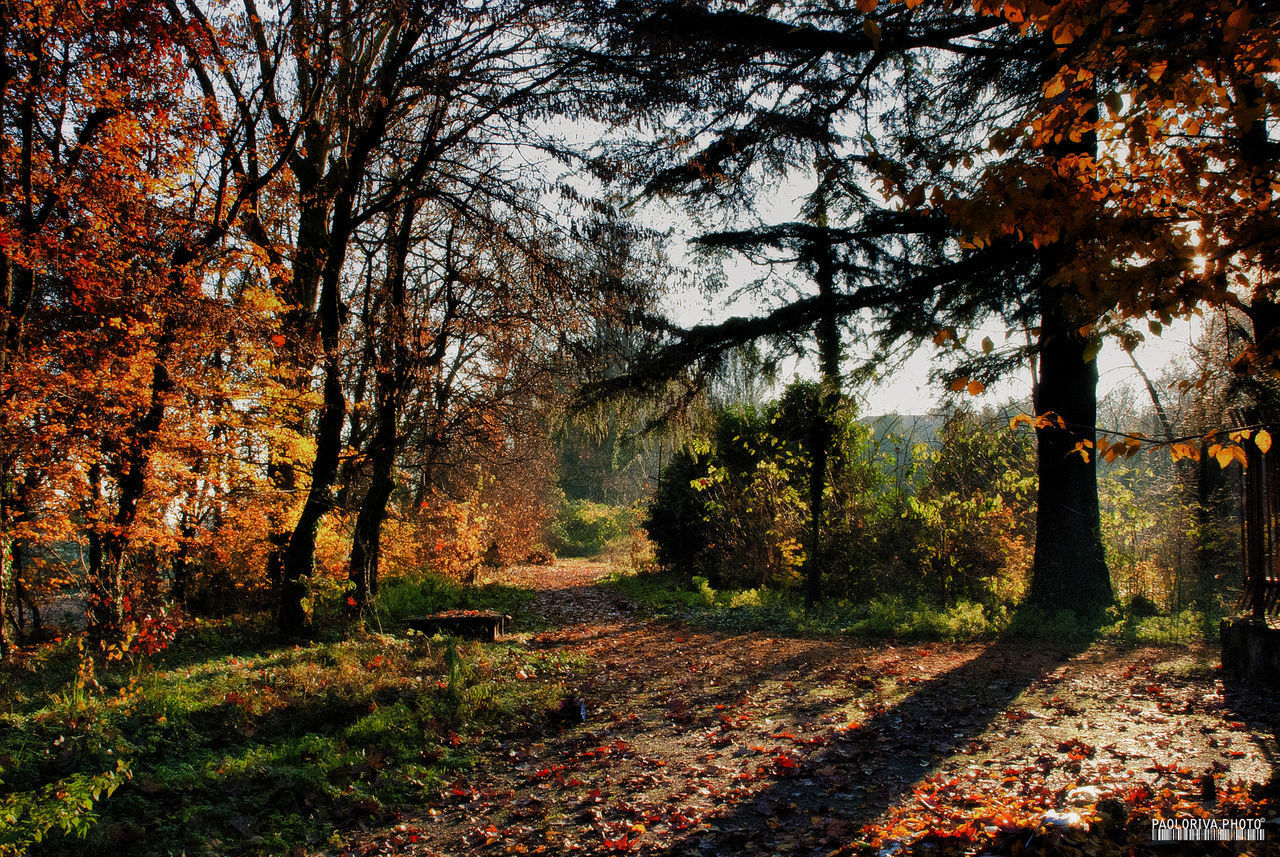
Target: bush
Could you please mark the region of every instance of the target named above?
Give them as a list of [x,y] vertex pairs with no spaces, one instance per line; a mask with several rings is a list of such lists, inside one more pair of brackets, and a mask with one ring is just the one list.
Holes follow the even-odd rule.
[[594,557],[603,552],[610,542],[628,536],[636,527],[636,514],[632,509],[616,507],[585,500],[572,500],[564,503],[550,525],[548,537],[548,544],[557,556],[568,557]]
[[[945,606],[973,602],[995,607],[1020,598],[1031,559],[1032,504],[1035,486],[1033,449],[1028,437],[1012,434],[1002,422],[994,430],[970,410],[955,410],[943,421],[936,452],[923,443],[913,444],[904,457],[880,451],[893,437],[872,444],[870,430],[856,421],[850,408],[843,406],[827,417],[833,427],[825,484],[820,561],[823,594],[866,602],[891,592]],[[796,383],[776,402],[760,409],[745,407],[720,411],[706,443],[679,451],[663,474],[645,523],[661,567],[685,577],[704,576],[713,587],[792,589],[799,583],[810,541],[809,429],[816,417],[820,391],[815,385]]]
[[[678,453],[664,472],[645,523],[662,567],[707,577],[715,586],[791,588],[800,582],[807,538],[809,461],[807,446],[821,391],[815,384],[798,383],[789,386],[782,399],[763,408],[739,407],[717,412],[710,440],[701,448],[687,448]],[[824,519],[823,545],[850,545],[850,534],[862,529],[865,516],[859,505],[871,476],[860,455],[868,432],[854,420],[851,410],[845,407],[829,417],[835,428],[827,463],[828,514]],[[835,550],[824,555],[826,568],[841,574],[848,570],[843,552]]]
[[489,609],[516,615],[522,605],[533,596],[529,590],[497,584],[481,586],[466,586],[435,572],[420,575],[403,576],[387,581],[381,588],[377,597],[377,605],[380,615],[391,621],[453,609]]

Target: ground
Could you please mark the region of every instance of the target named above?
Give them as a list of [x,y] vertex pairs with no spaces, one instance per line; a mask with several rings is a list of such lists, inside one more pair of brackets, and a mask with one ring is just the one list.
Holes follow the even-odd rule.
[[[577,654],[587,665],[561,708],[534,712],[508,732],[485,736],[476,769],[448,784],[423,811],[349,841],[346,852],[439,855],[527,853],[762,854],[1026,853],[1150,849],[1148,814],[1229,819],[1270,811],[1248,787],[1271,778],[1278,714],[1266,690],[1223,687],[1214,648],[1122,648],[1102,644],[1074,651],[1027,639],[968,644],[897,644],[714,633],[647,619],[601,581],[605,566],[579,562],[509,570],[503,580],[539,590],[528,609],[550,629],[521,637],[530,650]],[[1247,853],[1270,853],[1280,834],[1271,829],[1271,842],[1242,846]],[[534,668],[524,675],[529,682],[549,681]]]

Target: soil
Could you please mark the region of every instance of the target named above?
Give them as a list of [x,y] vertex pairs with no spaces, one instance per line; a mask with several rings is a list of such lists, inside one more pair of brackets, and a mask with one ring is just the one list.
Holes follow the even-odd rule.
[[[1077,651],[1022,639],[966,644],[907,644],[718,633],[648,619],[600,581],[605,565],[566,561],[553,566],[511,568],[501,579],[539,591],[529,608],[554,629],[521,637],[530,650],[576,654],[587,666],[560,709],[535,712],[508,732],[483,737],[475,771],[445,787],[431,807],[350,844],[347,852],[446,855],[527,853],[684,855],[970,853],[1103,853],[1143,853],[1150,840],[1133,845],[1138,816],[1157,805],[1214,819],[1271,809],[1257,797],[1275,769],[1278,708],[1265,688],[1223,686],[1216,647],[1124,648],[1104,643]],[[1272,853],[1280,832],[1271,829],[1268,842],[1229,847],[1224,853]],[[1089,840],[1112,825],[1110,840]]]

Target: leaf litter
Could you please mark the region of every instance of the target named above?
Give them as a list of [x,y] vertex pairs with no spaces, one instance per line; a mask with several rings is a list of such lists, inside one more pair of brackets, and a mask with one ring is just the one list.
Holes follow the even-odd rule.
[[567,674],[530,675],[530,681],[564,681],[586,720],[531,710],[504,732],[482,738],[474,771],[445,786],[422,811],[348,841],[341,854],[486,855],[520,854],[645,855],[948,855],[1280,853],[1280,829],[1268,826],[1263,843],[1153,843],[1151,819],[1275,819],[1279,812],[1273,771],[1278,711],[1267,689],[1224,687],[1211,648],[1122,648],[1108,643],[1073,652],[1028,639],[964,644],[875,643],[712,632],[645,618],[599,580],[609,568],[592,562],[512,569],[504,581],[538,590],[530,605],[553,629],[522,638],[534,664],[539,653],[573,654],[587,667]]

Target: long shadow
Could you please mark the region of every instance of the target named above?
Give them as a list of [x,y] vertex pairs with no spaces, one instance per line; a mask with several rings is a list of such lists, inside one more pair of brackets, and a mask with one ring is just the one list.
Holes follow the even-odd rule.
[[1280,803],[1280,686],[1252,679],[1223,675],[1223,709],[1231,718],[1247,724],[1249,732],[1255,737],[1271,771],[1270,778],[1263,788],[1264,796],[1275,803]]
[[[750,795],[749,801],[737,802],[704,819],[704,827],[688,833],[657,853],[674,855],[764,853],[827,854],[838,844],[846,844],[862,825],[879,817],[924,776],[954,754],[979,750],[975,742],[1025,689],[1089,646],[1087,639],[1051,650],[1035,640],[1015,637],[996,640],[968,662],[919,684],[904,700],[873,715],[858,728],[833,733],[829,740],[802,758],[774,783]],[[824,827],[812,824],[813,815],[829,821]],[[831,842],[832,831],[837,830],[844,843]]]

